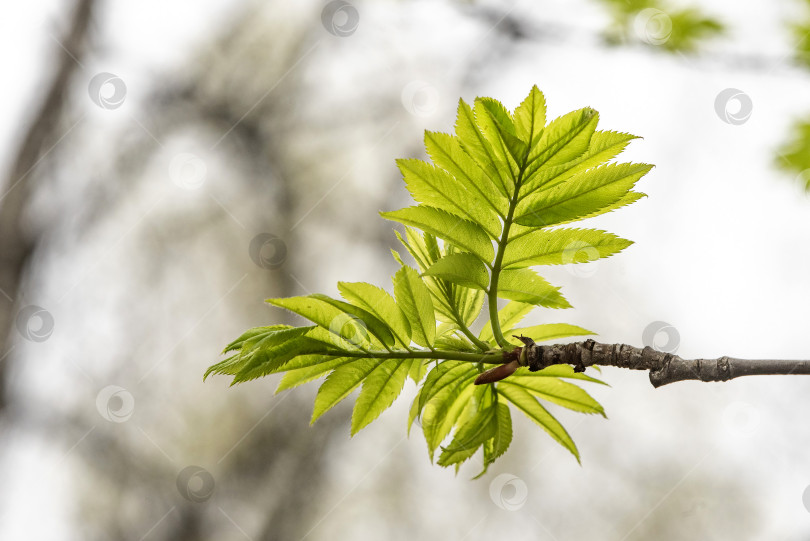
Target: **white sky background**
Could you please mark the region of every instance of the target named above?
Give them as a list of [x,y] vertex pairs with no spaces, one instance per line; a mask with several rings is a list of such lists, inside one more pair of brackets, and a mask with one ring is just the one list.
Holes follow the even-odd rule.
[[[599,331],[601,341],[640,344],[644,326],[659,319],[671,323],[681,335],[679,354],[686,357],[808,358],[805,343],[810,277],[810,200],[792,179],[772,169],[773,149],[782,142],[791,119],[810,110],[810,76],[779,61],[790,53],[789,40],[781,25],[793,12],[793,2],[700,2],[730,26],[731,36],[715,41],[703,60],[671,56],[634,46],[605,49],[593,37],[607,20],[594,2],[533,2],[516,3],[514,12],[577,30],[568,38],[525,43],[498,65],[486,67],[485,75],[464,98],[489,94],[513,109],[535,83],[545,92],[551,118],[589,104],[601,113],[600,127],[642,135],[622,157],[657,165],[638,187],[650,196],[629,208],[594,220],[593,225],[636,241],[629,250],[580,274],[557,268],[544,274],[563,287],[575,311],[538,314],[537,321],[566,321]],[[644,375],[604,370],[611,388],[592,390],[608,409],[609,421],[563,415],[584,459],[582,469],[535,427],[516,421],[514,447],[488,478],[471,485],[472,468],[458,476],[427,463],[419,436],[401,443],[415,454],[413,481],[437,507],[473,490],[481,501],[478,510],[448,512],[466,523],[457,537],[476,527],[470,538],[533,531],[550,539],[576,539],[584,505],[609,513],[632,495],[646,501],[637,483],[618,478],[631,471],[652,477],[641,457],[670,456],[671,482],[648,503],[651,510],[668,490],[684,490],[708,473],[734,481],[754,494],[763,520],[761,538],[802,539],[810,532],[810,513],[802,506],[802,493],[810,483],[810,466],[806,457],[809,378],[760,377],[721,384],[681,383],[653,391]],[[350,96],[376,58],[383,28],[391,48],[414,59],[408,76],[434,86],[438,100],[435,113],[412,119],[414,138],[424,129],[449,131],[458,97],[450,59],[471,53],[453,45],[486,43],[487,36],[464,24],[454,10],[428,2],[397,8],[409,12],[414,26],[407,30],[390,20],[385,3],[357,4],[361,22],[339,66],[324,67],[326,92]],[[126,80],[133,108],[140,88],[150,88],[218,27],[231,6],[224,1],[108,3],[99,17],[103,55],[88,60],[89,71],[112,71]],[[2,479],[6,494],[0,529],[2,539],[68,539],[69,491],[56,471],[65,449],[48,449],[35,442],[18,445],[3,458]],[[0,163],[6,170],[28,108],[53,52],[56,18],[63,2],[30,2],[15,7],[0,20],[0,61],[10,75],[1,90]],[[341,487],[354,485],[379,458],[375,448],[399,443],[409,402],[404,396],[391,411],[348,443],[356,458],[336,473],[334,504],[341,502]],[[489,481],[503,471],[524,480],[529,490],[526,506],[514,513],[496,508],[488,498]],[[716,94],[729,87],[741,89],[753,99],[753,115],[739,127],[722,122],[713,109]],[[387,282],[384,272],[341,260],[305,282],[333,292],[335,279]],[[711,59],[711,55],[746,54],[775,59],[771,71],[742,70]],[[386,482],[372,473],[341,508],[349,517]],[[360,532],[330,514],[319,535],[359,538]],[[634,451],[596,456],[606,438]],[[560,509],[573,510],[564,517],[544,515],[542,508],[556,498]],[[604,538],[620,540],[635,524],[619,524]],[[707,502],[731,496],[710,487],[698,492]],[[427,524],[442,520],[442,510],[419,508]],[[369,226],[390,228],[371,213]],[[342,243],[337,233],[317,242]],[[552,467],[534,469],[539,456]],[[394,155],[374,158],[393,165]]]

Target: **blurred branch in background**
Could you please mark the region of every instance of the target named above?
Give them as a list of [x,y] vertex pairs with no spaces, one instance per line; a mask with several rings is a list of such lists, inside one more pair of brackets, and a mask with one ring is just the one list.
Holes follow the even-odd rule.
[[[21,142],[4,185],[0,205],[0,298],[0,377],[0,413],[7,407],[7,375],[13,356],[14,322],[21,307],[22,285],[27,265],[39,242],[40,233],[26,224],[26,215],[33,190],[40,178],[44,160],[56,158],[58,144],[77,124],[64,128],[70,86],[85,54],[96,0],[77,0],[72,16],[63,35],[55,39],[54,47],[58,47],[56,65],[43,99],[37,93],[31,108],[34,112],[29,126],[20,138]],[[17,325],[36,339],[37,331],[49,332],[48,323],[32,309],[28,317]]]
[[[219,173],[207,196],[193,206],[150,220],[170,227],[155,225],[135,234],[149,239],[132,269],[145,311],[128,323],[131,351],[148,349],[156,356],[162,347],[153,326],[140,324],[177,287],[176,274],[162,262],[187,263],[191,273],[203,271],[221,283],[248,283],[251,290],[271,288],[274,295],[293,295],[297,287],[295,269],[302,256],[292,228],[298,193],[312,182],[291,156],[290,145],[295,143],[295,109],[288,107],[300,85],[300,73],[293,69],[313,45],[313,26],[305,19],[288,19],[276,25],[252,10],[232,22],[222,38],[215,39],[184,69],[161,81],[138,116],[147,129],[123,137],[118,154],[113,158],[116,183],[96,185],[91,207],[82,217],[80,227],[88,233],[114,219],[123,200],[136,201],[138,192],[155,180],[154,164],[178,148],[194,150],[195,155],[180,152],[170,160],[189,159],[172,180],[180,186],[179,198],[196,195],[204,182]],[[347,420],[343,412],[307,432],[293,431],[291,423],[308,421],[308,412],[299,399],[274,400],[266,390],[254,389],[236,399],[240,416],[236,419],[212,403],[201,418],[193,396],[177,403],[185,429],[175,433],[162,422],[160,410],[138,420],[155,445],[114,435],[115,426],[101,426],[86,439],[81,450],[89,482],[83,485],[82,506],[89,535],[98,539],[136,539],[148,533],[150,539],[183,540],[221,539],[235,528],[248,530],[250,539],[296,539],[305,535],[310,509],[327,477],[326,439]],[[140,403],[157,402],[166,406],[196,364],[179,363],[190,368],[164,381],[145,375],[130,387]],[[216,310],[229,314],[212,319],[262,319],[262,310],[237,292],[224,297]],[[176,310],[201,314],[207,296],[188,290]],[[172,357],[196,359],[212,354],[202,346],[178,349]],[[200,249],[228,265],[195,265],[195,253]],[[245,234],[259,238],[261,230],[278,232],[259,243],[248,244]],[[109,379],[132,379],[121,362]],[[216,506],[206,503],[215,487],[218,495]],[[155,361],[143,354],[144,365]],[[94,422],[84,417],[79,426]]]

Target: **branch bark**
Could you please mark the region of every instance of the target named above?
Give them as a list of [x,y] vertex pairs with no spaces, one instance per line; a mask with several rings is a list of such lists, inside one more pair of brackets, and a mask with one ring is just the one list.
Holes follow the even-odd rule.
[[810,375],[810,360],[752,360],[723,356],[716,359],[683,359],[676,355],[656,350],[650,347],[639,348],[624,344],[604,344],[590,340],[569,344],[539,345],[527,338],[519,337],[526,345],[515,352],[519,357],[520,364],[528,366],[530,371],[536,371],[555,364],[570,364],[578,371],[583,371],[586,367],[594,365],[613,366],[634,370],[648,370],[651,384],[656,388],[674,382],[692,380],[707,382],[727,381],[738,377],[752,375]]

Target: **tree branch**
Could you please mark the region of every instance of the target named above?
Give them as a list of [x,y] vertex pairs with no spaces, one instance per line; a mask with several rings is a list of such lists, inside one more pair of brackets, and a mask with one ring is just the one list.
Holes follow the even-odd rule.
[[528,366],[530,371],[536,371],[555,364],[569,364],[574,366],[576,371],[583,371],[586,367],[594,365],[613,366],[635,370],[648,370],[651,383],[656,388],[671,383],[688,380],[693,380],[706,382],[727,381],[738,377],[752,375],[810,375],[810,360],[750,360],[723,356],[716,359],[700,359],[686,360],[676,355],[658,351],[650,347],[639,348],[624,344],[603,344],[590,340],[568,344],[542,345],[535,344],[531,339],[519,337],[526,345],[519,354],[520,365]]
[[[37,168],[43,158],[50,152],[49,148],[57,138],[60,121],[67,107],[68,91],[84,55],[94,8],[95,0],[76,0],[73,16],[59,44],[57,65],[43,98],[36,92],[38,104],[27,129],[21,136],[21,141],[0,194],[0,300],[0,359],[4,359],[11,351],[13,324],[18,306],[21,286],[28,262],[39,241],[39,235],[26,230],[24,219],[38,175]],[[0,412],[6,405],[7,399],[5,385],[9,363],[0,361]]]

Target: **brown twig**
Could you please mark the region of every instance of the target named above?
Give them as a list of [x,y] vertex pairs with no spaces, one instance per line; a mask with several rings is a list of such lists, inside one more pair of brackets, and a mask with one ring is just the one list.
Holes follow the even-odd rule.
[[624,344],[604,344],[590,340],[568,344],[540,345],[525,337],[517,337],[527,344],[518,353],[521,366],[528,366],[530,371],[537,371],[555,364],[570,364],[578,371],[583,371],[586,367],[594,365],[613,366],[634,370],[647,370],[652,384],[656,387],[680,381],[693,380],[707,382],[727,381],[738,377],[752,375],[810,375],[810,360],[750,360],[723,356],[716,359],[684,359],[674,354],[658,351],[650,347],[639,348]]

